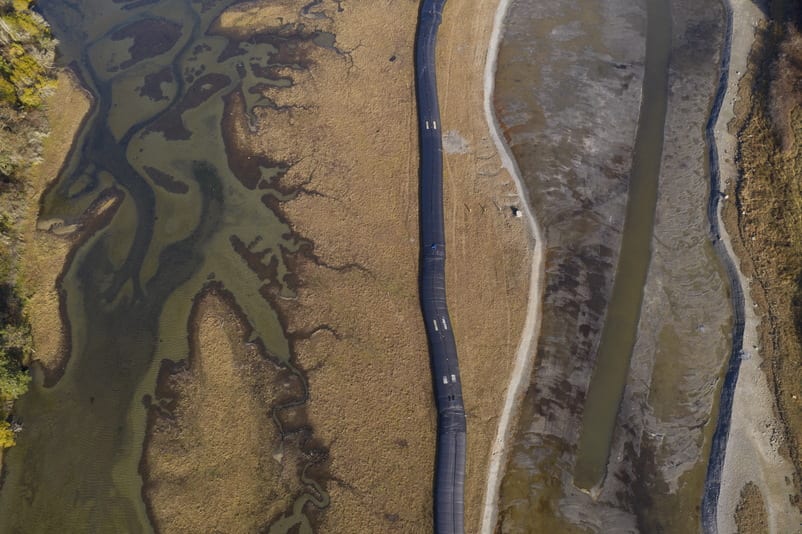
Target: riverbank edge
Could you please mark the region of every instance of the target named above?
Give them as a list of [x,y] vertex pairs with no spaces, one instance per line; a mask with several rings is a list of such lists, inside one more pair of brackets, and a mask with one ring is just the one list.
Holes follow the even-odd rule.
[[[781,475],[784,461],[770,462],[770,458],[778,459],[776,447],[765,433],[756,428],[759,423],[765,422],[774,427],[778,426],[772,407],[771,393],[761,363],[758,331],[760,323],[750,291],[750,279],[744,275],[741,263],[747,260],[736,255],[728,226],[723,214],[724,200],[740,178],[735,163],[739,140],[728,128],[734,118],[737,95],[742,79],[748,80],[749,56],[757,38],[760,24],[766,17],[751,0],[721,0],[728,20],[722,58],[720,84],[705,131],[709,146],[711,182],[709,213],[714,243],[730,280],[734,308],[733,345],[719,399],[719,412],[712,444],[702,505],[702,530],[709,533],[728,532],[736,530],[735,514],[740,498],[741,488],[751,481],[757,484],[763,494],[772,531],[782,522],[782,495],[771,492],[771,479]],[[774,463],[772,473],[766,463]],[[715,243],[718,234],[721,244]]]
[[[774,439],[784,431],[767,374],[761,342],[768,318],[757,315],[762,312],[755,301],[761,299],[759,291],[753,299],[752,292],[757,280],[743,274],[752,271],[751,260],[741,243],[739,220],[733,220],[732,211],[740,208],[735,204],[720,202],[718,215],[723,241],[730,256],[734,259],[743,294],[744,310],[744,328],[742,350],[738,356],[739,376],[729,392],[732,409],[729,417],[728,440],[723,444],[713,528],[707,532],[735,532],[738,528],[735,515],[742,500],[742,489],[752,482],[762,492],[769,532],[790,532],[798,528],[798,513],[788,498],[794,467],[782,451],[782,441]],[[715,137],[719,142],[718,164],[724,180],[718,193],[726,200],[730,197],[738,203],[736,191],[743,179],[735,158],[740,152],[739,132],[733,126],[743,119],[743,110],[739,111],[739,92],[751,91],[755,72],[760,66],[754,63],[755,47],[760,46],[760,37],[768,20],[767,14],[751,0],[721,0],[730,11],[732,34],[728,82],[719,119],[714,126]],[[772,347],[765,347],[770,358]]]
[[726,273],[730,288],[730,298],[733,316],[731,350],[725,366],[726,370],[718,399],[718,411],[710,451],[701,504],[701,528],[704,533],[717,533],[716,519],[723,467],[731,424],[733,399],[739,373],[745,326],[744,307],[744,277],[736,261],[729,235],[724,227],[721,212],[722,183],[721,174],[721,159],[726,150],[723,143],[720,151],[717,131],[717,127],[722,119],[725,99],[734,83],[737,87],[737,77],[731,76],[734,20],[733,6],[729,0],[721,0],[725,21],[725,32],[720,61],[720,77],[705,130],[710,178],[710,189],[707,213],[713,247]]
[[528,194],[517,164],[506,141],[502,139],[502,130],[495,112],[493,104],[499,47],[503,36],[506,17],[512,0],[499,0],[495,13],[492,30],[485,60],[484,79],[484,111],[487,125],[503,166],[512,178],[521,201],[522,211],[526,220],[530,236],[535,241],[531,266],[527,311],[497,430],[491,449],[481,523],[481,533],[492,534],[496,526],[498,515],[498,501],[503,469],[507,462],[507,446],[516,424],[521,401],[528,385],[534,362],[536,341],[539,336],[542,315],[543,285],[542,281],[545,274],[545,261],[543,233],[528,201]]

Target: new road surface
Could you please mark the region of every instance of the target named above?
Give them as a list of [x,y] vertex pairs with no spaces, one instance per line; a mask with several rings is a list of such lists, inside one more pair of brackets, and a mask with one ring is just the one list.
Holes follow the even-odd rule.
[[445,0],[423,0],[420,10],[416,40],[416,79],[420,148],[420,238],[421,248],[419,281],[421,306],[427,334],[433,383],[438,416],[436,465],[434,483],[434,526],[436,534],[462,534],[464,530],[464,487],[466,440],[466,424],[456,347],[446,302],[445,277],[445,248],[442,177],[442,141],[435,72],[435,51],[436,37]]

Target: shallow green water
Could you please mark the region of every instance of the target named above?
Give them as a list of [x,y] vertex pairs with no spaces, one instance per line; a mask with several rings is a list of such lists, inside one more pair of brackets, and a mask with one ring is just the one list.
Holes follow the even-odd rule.
[[[275,263],[274,281],[280,294],[291,296],[293,290],[282,282],[287,271],[280,249],[292,253],[302,244],[268,206],[267,197],[281,198],[288,193],[277,191],[273,180],[288,169],[288,163],[263,161],[233,168],[231,162],[245,157],[226,146],[222,129],[226,98],[238,94],[247,109],[271,105],[258,89],[265,85],[286,86],[291,77],[277,75],[278,67],[304,69],[303,47],[326,45],[333,38],[325,34],[286,32],[281,36],[265,32],[243,42],[209,32],[215,18],[236,0],[84,1],[40,0],[39,5],[60,41],[61,62],[73,65],[95,97],[95,105],[56,184],[44,199],[42,217],[75,222],[94,201],[112,193],[123,198],[111,221],[78,246],[63,280],[72,347],[65,373],[54,387],[43,387],[41,373],[35,369],[32,391],[19,401],[16,412],[26,426],[6,458],[4,483],[0,492],[0,532],[148,532],[151,528],[141,496],[142,480],[139,470],[145,427],[144,395],[153,394],[156,372],[163,357],[178,360],[187,356],[187,323],[193,298],[209,279],[221,282],[233,295],[269,352],[286,362],[290,353],[277,316],[259,292],[266,283],[232,248],[235,238],[249,250],[265,251],[261,260]],[[302,505],[316,500],[304,494],[271,533],[309,527]]]

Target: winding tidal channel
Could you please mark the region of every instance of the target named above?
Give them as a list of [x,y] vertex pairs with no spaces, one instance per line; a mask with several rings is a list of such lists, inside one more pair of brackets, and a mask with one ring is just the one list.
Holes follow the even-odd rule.
[[[35,368],[33,389],[17,405],[20,418],[32,421],[8,455],[0,500],[0,532],[146,532],[152,529],[143,487],[149,463],[142,459],[146,416],[152,424],[170,416],[170,397],[153,396],[157,374],[170,375],[172,361],[185,360],[190,351],[187,332],[195,296],[210,286],[227,288],[223,294],[250,325],[249,341],[268,355],[286,392],[273,408],[272,418],[281,429],[302,427],[298,408],[307,396],[304,376],[289,363],[290,347],[270,300],[293,297],[293,281],[287,266],[292,255],[309,244],[295,236],[274,206],[295,193],[276,184],[291,164],[249,154],[235,130],[264,109],[277,109],[264,90],[293,86],[293,73],[305,70],[310,48],[331,48],[335,36],[291,24],[242,37],[219,30],[214,21],[234,1],[44,0],[38,3],[61,43],[62,63],[71,65],[93,96],[94,103],[59,179],[43,200],[42,217],[70,224],[80,222],[84,213],[103,203],[110,207],[84,231],[62,277],[64,319],[68,321],[72,350],[63,376],[45,375]],[[297,465],[301,479],[289,505],[269,527],[269,532],[311,532],[308,510],[327,506],[328,497],[314,480],[320,473],[316,465]],[[297,447],[313,447],[312,439],[299,439]],[[264,412],[269,427],[270,406]]]

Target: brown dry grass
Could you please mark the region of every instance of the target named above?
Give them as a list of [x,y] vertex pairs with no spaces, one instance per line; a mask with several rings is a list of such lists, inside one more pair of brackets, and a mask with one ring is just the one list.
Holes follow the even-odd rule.
[[289,448],[283,450],[281,437],[271,417],[273,403],[287,385],[280,369],[261,355],[257,346],[248,342],[248,328],[220,295],[214,291],[205,293],[195,304],[191,336],[193,351],[186,366],[160,376],[160,408],[151,407],[151,437],[146,446],[143,462],[148,472],[144,492],[159,532],[259,532],[274,518],[284,512],[303,489],[298,482],[297,470],[303,461]]
[[489,134],[482,109],[484,62],[497,1],[448,2],[439,36],[437,67],[443,130],[458,132],[467,142],[469,151],[448,155],[445,160],[445,206],[449,253],[448,272],[449,304],[457,335],[466,408],[469,414],[469,433],[466,490],[466,529],[478,531],[482,499],[484,495],[490,448],[493,441],[526,311],[532,250],[523,219],[512,217],[509,206],[521,203],[509,174],[500,170],[500,163]]
[[738,131],[738,167],[740,179],[728,193],[735,196],[735,203],[725,203],[723,214],[730,231],[744,274],[752,278],[750,291],[763,319],[760,324],[760,339],[767,377],[775,398],[775,410],[785,429],[782,452],[791,458],[794,468],[794,504],[802,509],[799,498],[802,478],[799,449],[802,438],[802,270],[802,189],[798,180],[802,169],[802,101],[796,93],[802,82],[802,40],[796,30],[785,32],[769,27],[753,53],[749,74],[740,85],[736,123],[730,126]]
[[37,231],[37,222],[40,204],[39,199],[49,184],[55,179],[72,145],[73,140],[90,105],[89,97],[70,71],[61,71],[58,77],[58,85],[55,92],[45,103],[48,120],[51,126],[51,132],[44,145],[43,163],[30,171],[26,196],[26,212],[21,224],[21,231],[26,245],[22,253],[21,268],[25,289],[30,295],[28,307],[33,334],[35,358],[49,373],[64,365],[67,347],[65,330],[59,310],[59,295],[56,282],[63,269],[71,241],[49,232]]
[[[311,331],[322,324],[332,328],[295,343],[295,357],[302,368],[311,369],[309,411],[316,435],[330,446],[332,483],[327,486],[332,499],[319,530],[327,532],[430,532],[435,421],[427,352],[417,295],[418,228],[417,223],[417,139],[414,96],[413,47],[418,3],[410,1],[390,3],[348,3],[342,12],[326,11],[332,20],[318,23],[335,34],[337,51],[314,49],[309,53],[314,66],[306,77],[295,73],[296,87],[267,93],[282,109],[261,111],[261,134],[247,138],[252,152],[296,163],[283,180],[286,187],[303,183],[309,192],[281,205],[295,232],[314,242],[318,261],[301,261],[298,267],[301,283],[296,301],[282,301],[288,334]],[[489,453],[525,313],[530,265],[530,244],[521,219],[513,218],[506,206],[513,201],[514,185],[503,171],[489,136],[482,108],[483,67],[496,1],[451,0],[447,7],[439,39],[438,71],[444,132],[455,131],[466,141],[467,151],[446,156],[445,167],[449,303],[459,350],[468,421],[469,452],[466,495],[467,531],[478,531]],[[266,24],[257,8],[250,14],[253,25]],[[239,117],[239,134],[246,135],[245,117]],[[271,21],[277,15],[273,5],[264,13]],[[355,263],[361,268],[336,268]]]
[[792,25],[787,28],[787,36],[780,44],[778,57],[771,70],[772,81],[770,85],[768,104],[771,118],[782,141],[782,147],[786,150],[792,150],[795,142],[795,134],[793,130],[792,117],[792,112],[802,104],[802,54],[802,36]]

